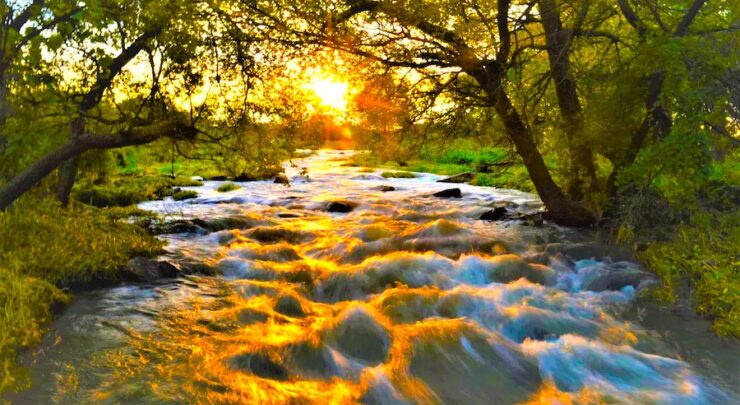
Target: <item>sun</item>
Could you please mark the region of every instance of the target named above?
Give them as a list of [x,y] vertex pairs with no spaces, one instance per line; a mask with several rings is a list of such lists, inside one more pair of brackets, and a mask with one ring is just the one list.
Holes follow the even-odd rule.
[[327,108],[343,113],[347,111],[349,102],[348,98],[349,94],[349,83],[332,76],[315,76],[306,84],[306,88],[313,92],[315,96],[321,105]]

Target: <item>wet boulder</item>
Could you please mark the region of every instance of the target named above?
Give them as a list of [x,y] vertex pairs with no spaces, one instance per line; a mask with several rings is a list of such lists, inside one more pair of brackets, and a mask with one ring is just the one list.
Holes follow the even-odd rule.
[[386,185],[382,185],[378,187],[378,190],[382,192],[388,192],[395,191],[396,189],[395,187]]
[[188,233],[205,233],[206,230],[191,220],[175,220],[162,223],[150,223],[147,229],[153,235],[173,234]]
[[283,381],[288,379],[289,375],[288,369],[280,363],[272,359],[268,355],[260,353],[251,353],[234,356],[231,360],[231,366],[235,369],[251,373],[259,377]]
[[616,261],[626,261],[635,259],[628,249],[617,246],[603,244],[596,242],[585,242],[583,243],[554,243],[548,244],[545,248],[545,254],[552,256],[558,253],[566,256],[575,261],[587,259],[599,259],[608,257]]
[[490,261],[495,265],[490,275],[492,280],[501,283],[510,283],[524,277],[531,282],[546,285],[550,285],[554,284],[556,275],[554,271],[546,266],[535,264],[530,264],[526,262],[520,257],[514,254],[506,254],[493,257]]
[[491,221],[498,221],[506,219],[511,219],[508,210],[504,207],[497,207],[492,210],[487,211],[482,214],[479,218],[480,220]]
[[440,403],[471,404],[505,404],[522,403],[529,399],[540,388],[541,378],[537,364],[530,358],[524,355],[518,347],[496,333],[486,334],[468,325],[452,320],[435,324],[435,329],[418,331],[412,343],[413,347],[409,350],[410,360],[408,369],[411,375],[427,386]]
[[340,314],[338,323],[332,332],[334,338],[340,350],[350,356],[368,363],[377,364],[384,362],[388,355],[391,344],[391,336],[389,332],[373,315],[367,308],[354,304]]
[[594,271],[583,280],[582,289],[596,292],[609,291],[619,291],[626,287],[630,286],[638,290],[657,284],[657,277],[653,274],[642,270],[636,266],[630,263],[616,263],[612,265],[598,267],[598,270]]
[[290,185],[290,182],[286,175],[281,173],[281,174],[276,175],[273,181],[273,183],[277,184]]
[[355,207],[356,209],[357,204],[349,201],[339,200],[335,201],[332,201],[326,204],[325,209],[327,212],[336,213],[347,213],[351,212]]
[[466,172],[438,180],[437,182],[442,183],[467,183],[473,180],[476,175],[472,172]]
[[154,282],[162,278],[175,277],[179,273],[179,269],[173,265],[167,262],[159,262],[143,257],[133,257],[121,270],[121,275],[124,280],[134,282]]
[[462,198],[462,194],[460,189],[458,188],[453,188],[451,189],[447,189],[437,192],[436,191],[433,195],[434,197],[443,198]]

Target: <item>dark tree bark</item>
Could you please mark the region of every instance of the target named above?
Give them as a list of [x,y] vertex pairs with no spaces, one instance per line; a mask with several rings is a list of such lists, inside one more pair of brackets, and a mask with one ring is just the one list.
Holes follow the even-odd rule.
[[545,33],[546,46],[552,78],[554,82],[561,116],[564,121],[569,153],[569,161],[571,173],[570,181],[567,187],[567,193],[570,198],[576,200],[581,200],[588,195],[598,191],[598,184],[594,162],[593,151],[583,142],[583,135],[584,125],[581,105],[577,93],[576,83],[571,73],[570,64],[570,46],[573,36],[563,29],[559,11],[554,0],[539,0],[539,8]]
[[[437,60],[424,61],[418,62],[417,59],[432,58],[433,54],[417,58],[411,61],[396,61],[379,57],[375,59],[390,66],[402,66],[422,68],[428,66],[456,66],[475,79],[485,93],[489,102],[503,122],[507,135],[514,145],[524,164],[541,199],[547,208],[552,219],[558,223],[573,226],[588,226],[596,223],[596,216],[588,208],[570,199],[553,180],[541,154],[538,149],[530,129],[525,124],[516,110],[505,90],[505,74],[509,67],[511,48],[511,36],[509,26],[509,16],[510,0],[498,0],[497,7],[496,27],[499,39],[494,60],[482,60],[468,44],[454,32],[426,21],[415,18],[405,20],[400,16],[394,14],[388,15],[393,18],[400,18],[400,22],[416,28],[448,46],[448,56],[437,56]],[[380,1],[351,0],[346,3],[351,7],[333,22],[342,22],[359,13],[380,11],[386,13]],[[364,56],[371,56],[366,53],[360,52]]]
[[491,101],[497,113],[501,118],[508,135],[520,156],[539,195],[549,212],[552,220],[560,224],[572,226],[588,226],[594,224],[597,219],[593,212],[581,204],[568,198],[553,180],[542,156],[537,147],[530,130],[524,123],[514,107],[504,89],[501,76],[501,68],[492,64],[485,68],[470,72],[483,88]]

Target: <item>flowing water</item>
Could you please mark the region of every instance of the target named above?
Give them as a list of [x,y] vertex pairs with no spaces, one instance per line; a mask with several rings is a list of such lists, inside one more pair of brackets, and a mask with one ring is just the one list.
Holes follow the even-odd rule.
[[[646,318],[675,324],[681,320],[654,309],[636,318],[634,285],[617,289],[589,288],[598,276],[614,271],[638,272],[637,264],[590,259],[571,262],[560,255],[542,256],[543,245],[556,242],[570,244],[594,237],[588,233],[547,224],[539,228],[516,222],[489,222],[477,220],[481,213],[503,204],[516,204],[521,211],[541,207],[532,195],[514,191],[461,185],[462,199],[441,199],[429,195],[451,185],[436,182],[440,176],[419,173],[415,179],[383,179],[378,172],[346,165],[350,152],[324,151],[286,166],[291,187],[269,182],[241,183],[242,189],[217,193],[218,181],[195,187],[201,197],[187,202],[160,201],[141,204],[170,218],[230,219],[237,229],[168,235],[167,261],[214,270],[213,276],[192,275],[149,285],[127,285],[80,295],[56,320],[42,347],[29,358],[33,388],[10,399],[17,403],[278,403],[290,402],[362,403],[672,403],[737,403],[738,346],[718,341],[703,331],[707,324],[677,331],[663,325],[652,329]],[[349,212],[326,212],[331,201],[345,200],[355,207]],[[391,185],[397,190],[382,192],[381,185]],[[310,179],[299,174],[307,167]]]

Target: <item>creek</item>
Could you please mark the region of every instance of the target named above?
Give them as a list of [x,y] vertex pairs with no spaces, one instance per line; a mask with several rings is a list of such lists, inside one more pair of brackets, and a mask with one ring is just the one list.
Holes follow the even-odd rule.
[[[222,230],[163,235],[169,241],[163,258],[177,265],[207,269],[212,275],[190,275],[149,284],[129,284],[78,295],[53,323],[41,346],[27,357],[33,388],[9,399],[15,403],[405,403],[495,404],[526,403],[664,403],[674,404],[738,403],[740,351],[737,344],[714,338],[703,320],[686,318],[638,299],[638,290],[651,281],[638,264],[588,248],[594,233],[548,224],[538,226],[522,221],[480,221],[480,214],[505,204],[525,213],[542,209],[537,198],[524,192],[436,182],[441,176],[419,173],[412,179],[384,179],[377,170],[348,166],[349,151],[324,150],[285,165],[290,187],[268,181],[238,183],[242,188],[222,193],[216,190],[223,182],[209,181],[195,189],[200,197],[180,202],[169,199],[143,203],[140,207],[160,213],[167,220],[196,218],[225,225]],[[437,198],[432,193],[456,186],[463,198]]]

